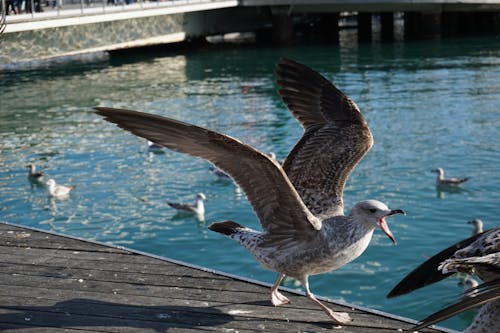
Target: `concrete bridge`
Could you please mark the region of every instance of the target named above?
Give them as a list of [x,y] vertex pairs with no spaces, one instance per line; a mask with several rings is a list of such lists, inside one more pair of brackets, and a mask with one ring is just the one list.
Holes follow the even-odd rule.
[[[266,38],[276,43],[286,44],[292,41],[295,33],[306,25],[308,32],[334,43],[338,38],[340,13],[353,12],[359,40],[369,40],[372,35],[372,18],[376,16],[381,27],[382,39],[392,39],[394,35],[394,14],[400,13],[398,17],[404,17],[405,38],[423,38],[470,33],[500,33],[500,0],[385,0],[198,0],[140,1],[125,5],[125,0],[64,0],[54,0],[55,8],[41,6],[42,12],[34,12],[29,8],[37,8],[35,1],[44,0],[20,0],[25,2],[28,13],[7,16],[7,24],[0,49],[0,69],[35,66],[48,62],[106,57],[108,51],[152,45],[190,41],[203,39],[207,36],[235,32],[258,32],[258,38]],[[2,0],[4,9],[7,0]]]

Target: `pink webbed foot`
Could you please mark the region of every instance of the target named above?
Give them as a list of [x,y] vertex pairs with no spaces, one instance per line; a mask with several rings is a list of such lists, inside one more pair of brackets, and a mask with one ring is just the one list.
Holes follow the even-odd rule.
[[348,313],[344,312],[335,312],[330,309],[326,308],[325,311],[330,318],[334,321],[334,324],[341,325],[348,324],[352,322],[352,319]]
[[275,290],[271,292],[271,303],[275,306],[280,306],[286,304],[290,302],[290,300],[279,292],[278,290]]

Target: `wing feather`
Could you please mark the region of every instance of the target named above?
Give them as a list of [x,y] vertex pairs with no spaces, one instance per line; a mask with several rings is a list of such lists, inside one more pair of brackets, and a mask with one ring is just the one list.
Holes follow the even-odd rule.
[[484,305],[485,304],[500,299],[500,279],[497,279],[488,283],[484,283],[467,291],[467,294],[472,294],[475,296],[469,297],[464,297],[459,301],[449,306],[430,315],[424,319],[416,326],[412,328],[412,331],[418,331],[428,326],[442,321],[467,310]]
[[243,190],[257,215],[264,230],[278,237],[305,237],[321,228],[321,223],[306,207],[279,164],[271,158],[234,138],[207,129],[168,118],[155,115],[128,110],[98,107],[96,113],[102,116],[107,120],[136,135],[176,151],[205,159],[213,164],[231,176]]
[[356,104],[319,73],[303,65],[288,59],[281,59],[277,66],[279,93],[290,111],[306,131],[286,158],[283,167],[285,171],[306,205],[314,215],[324,217],[334,214],[343,214],[343,191],[348,177],[354,168],[373,145],[373,139],[370,131]]

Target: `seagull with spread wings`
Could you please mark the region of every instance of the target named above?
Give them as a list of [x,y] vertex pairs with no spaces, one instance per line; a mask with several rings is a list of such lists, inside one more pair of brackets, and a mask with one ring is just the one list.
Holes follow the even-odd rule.
[[405,213],[401,210],[391,210],[383,202],[368,199],[355,204],[348,216],[343,213],[343,189],[349,174],[371,147],[373,142],[371,133],[356,104],[320,74],[302,64],[286,59],[281,59],[277,66],[279,93],[292,114],[304,128],[304,134],[286,158],[282,167],[276,160],[235,138],[200,127],[169,118],[128,110],[99,107],[96,112],[107,120],[132,133],[175,151],[203,158],[230,175],[245,193],[259,220],[264,231],[252,230],[233,221],[213,223],[209,228],[240,243],[265,267],[278,273],[278,277],[271,290],[271,303],[276,306],[285,304],[290,301],[278,291],[281,280],[287,275],[300,281],[304,287],[307,297],[316,303],[337,324],[346,324],[352,320],[347,313],[334,312],[319,301],[309,290],[308,276],[327,272],[340,267],[360,256],[368,246],[375,228],[379,228],[395,243],[394,237],[388,227],[385,218],[392,215]]

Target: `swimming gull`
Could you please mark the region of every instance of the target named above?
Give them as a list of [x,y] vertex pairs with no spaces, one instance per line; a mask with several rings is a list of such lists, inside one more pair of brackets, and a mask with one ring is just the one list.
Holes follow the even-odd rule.
[[492,332],[500,332],[500,282],[500,227],[496,227],[456,243],[430,258],[410,273],[389,293],[388,297],[399,296],[441,280],[457,272],[476,275],[483,283],[467,291],[461,300],[433,314],[421,321],[413,330],[417,330],[448,318],[473,307],[482,306],[471,325],[464,331],[469,333]]
[[175,203],[171,202],[167,202],[168,205],[176,209],[181,212],[192,213],[196,214],[200,216],[203,216],[205,212],[204,204],[204,200],[206,200],[206,196],[202,193],[198,193],[196,197],[196,201],[194,205],[193,204]]
[[211,172],[219,178],[224,179],[231,179],[231,177],[223,171],[216,167],[212,166],[209,169]]
[[70,193],[75,187],[76,186],[71,186],[57,185],[54,179],[49,179],[46,183],[50,196],[58,198],[62,198],[67,197]]
[[305,133],[286,158],[283,168],[276,160],[234,138],[200,127],[169,118],[128,110],[98,107],[97,113],[122,128],[178,152],[204,158],[231,176],[244,191],[257,216],[264,231],[260,232],[245,227],[231,220],[210,224],[209,229],[228,236],[246,247],[263,266],[280,274],[271,289],[271,303],[276,306],[288,303],[288,299],[278,291],[281,280],[287,275],[300,281],[304,287],[307,297],[320,306],[335,324],[346,324],[352,320],[347,313],[334,312],[321,303],[310,291],[308,281],[310,275],[324,273],[340,267],[357,258],[368,246],[375,228],[379,228],[395,243],[394,237],[388,227],[385,218],[392,215],[405,213],[401,209],[391,210],[381,201],[367,200],[356,203],[347,217],[343,213],[342,192],[348,175],[373,144],[371,133],[356,104],[318,73],[303,65],[287,59],[281,59],[277,67],[278,83],[281,87],[280,94],[292,113],[305,129]]
[[445,178],[444,170],[442,168],[438,168],[431,171],[437,173],[436,184],[438,186],[458,186],[470,179],[469,177],[461,178]]
[[147,142],[148,146],[148,151],[153,152],[161,152],[163,148],[162,146],[148,140]]
[[29,170],[28,175],[28,179],[31,181],[41,181],[43,178],[43,173],[36,170],[36,165],[34,164],[29,164],[28,166]]
[[467,222],[468,224],[472,224],[474,228],[472,235],[475,235],[483,232],[483,224],[482,220],[478,219],[474,219],[472,220]]

